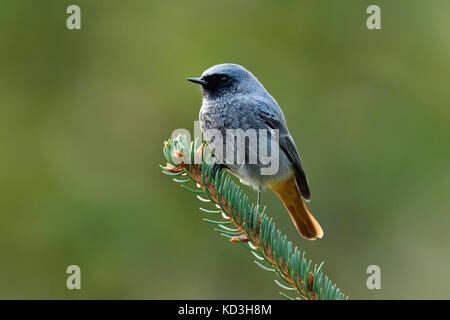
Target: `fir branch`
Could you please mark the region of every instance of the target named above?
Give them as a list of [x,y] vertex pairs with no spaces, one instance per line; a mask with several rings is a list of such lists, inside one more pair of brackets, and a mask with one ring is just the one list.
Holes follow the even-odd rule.
[[[166,167],[161,166],[163,173],[173,177],[174,181],[181,184],[183,188],[193,193],[203,202],[212,204],[217,207],[213,209],[199,208],[204,213],[209,217],[202,220],[215,226],[214,230],[231,241],[241,244],[254,255],[256,265],[277,275],[276,284],[288,293],[280,292],[281,295],[289,299],[324,300],[343,300],[348,299],[322,272],[323,261],[319,266],[312,266],[311,260],[307,260],[304,252],[293,246],[292,242],[276,228],[272,219],[268,217],[265,207],[261,213],[254,204],[250,204],[246,195],[241,191],[239,186],[231,180],[228,174],[215,165],[204,144],[199,146],[195,143],[188,144],[186,137],[182,135],[165,143],[163,152],[167,161]],[[292,292],[296,292],[297,298],[291,297]]]

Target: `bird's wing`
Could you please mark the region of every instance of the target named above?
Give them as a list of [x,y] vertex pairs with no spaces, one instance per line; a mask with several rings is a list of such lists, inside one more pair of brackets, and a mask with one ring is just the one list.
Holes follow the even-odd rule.
[[257,116],[270,128],[279,130],[279,144],[281,148],[292,162],[295,173],[296,180],[300,193],[305,200],[310,200],[311,196],[307,178],[302,166],[302,163],[296,146],[289,132],[281,111],[278,106],[271,106],[265,101],[260,100],[255,104],[257,105],[256,110]]

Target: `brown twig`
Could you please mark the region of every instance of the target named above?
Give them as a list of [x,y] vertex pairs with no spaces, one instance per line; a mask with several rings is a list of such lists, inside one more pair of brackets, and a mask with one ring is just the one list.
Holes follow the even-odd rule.
[[[317,300],[318,298],[317,294],[313,294],[313,289],[312,289],[314,277],[311,271],[308,276],[307,293],[303,288],[300,277],[298,276],[294,279],[288,271],[287,263],[283,263],[282,259],[279,256],[278,260],[271,254],[270,245],[265,243],[263,247],[259,237],[261,216],[258,212],[258,218],[256,232],[251,228],[248,230],[250,238],[247,236],[247,232],[242,223],[242,218],[240,218],[235,209],[230,209],[224,200],[224,196],[219,195],[219,200],[216,194],[215,185],[212,181],[208,181],[206,176],[204,185],[201,170],[197,164],[192,165],[186,164],[181,161],[180,165],[175,166],[168,163],[164,169],[170,172],[177,173],[186,170],[189,174],[198,184],[202,189],[210,195],[211,200],[218,204],[220,204],[231,223],[238,229],[241,235],[233,237],[229,240],[232,242],[251,242],[272,266],[276,272],[284,278],[294,289],[296,287],[303,299],[313,300]],[[179,159],[182,159],[182,153]],[[197,152],[201,152],[201,150],[197,150]]]

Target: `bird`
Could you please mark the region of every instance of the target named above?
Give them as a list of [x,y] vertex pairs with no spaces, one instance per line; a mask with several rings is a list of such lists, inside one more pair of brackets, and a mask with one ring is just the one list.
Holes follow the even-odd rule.
[[[261,192],[268,187],[280,198],[287,210],[293,223],[301,236],[310,240],[323,237],[323,231],[320,225],[307,208],[305,201],[309,201],[311,196],[307,178],[295,143],[289,132],[283,112],[276,101],[253,74],[241,65],[230,63],[216,64],[204,71],[200,77],[186,79],[200,85],[202,89],[202,104],[199,114],[200,127],[208,146],[212,149],[215,160],[222,167],[228,170],[244,184],[248,185],[258,192],[257,205],[259,209],[261,198]],[[273,174],[267,175],[261,174],[261,168],[268,166],[260,161],[253,163],[248,162],[249,157],[263,154],[258,147],[260,143],[269,141],[260,134],[261,130],[267,130],[271,138],[276,137],[278,141],[278,170]],[[227,156],[235,155],[238,144],[234,141],[225,138],[217,139],[217,133],[225,135],[231,130],[239,130],[247,131],[252,129],[258,132],[257,141],[246,136],[245,160],[241,163],[227,161]],[[269,150],[276,152],[276,147]]]

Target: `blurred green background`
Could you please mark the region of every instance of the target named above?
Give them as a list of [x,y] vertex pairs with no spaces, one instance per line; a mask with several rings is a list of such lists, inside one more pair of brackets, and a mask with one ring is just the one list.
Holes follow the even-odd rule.
[[[325,259],[324,272],[352,299],[450,298],[450,214],[450,87],[450,1],[419,1],[207,1],[41,1],[4,0],[0,12],[0,298],[124,299],[280,299],[272,274],[259,270],[246,250],[221,238],[201,218],[198,200],[161,173],[158,164],[163,163],[162,144],[176,128],[192,129],[201,104],[200,88],[184,80],[217,63],[232,62],[244,65],[261,80],[283,109],[291,132],[298,145],[313,193],[310,208],[325,230],[325,239],[309,242],[299,238],[281,202],[268,191],[262,197],[278,227],[317,263]],[[373,3],[381,6],[382,30],[371,31],[366,28],[366,7]],[[76,3],[81,7],[82,30],[66,30],[66,6]],[[82,290],[69,291],[66,287],[66,266],[73,264],[81,266]],[[381,266],[381,290],[366,289],[366,267],[373,264]],[[253,200],[257,195],[246,189]]]

